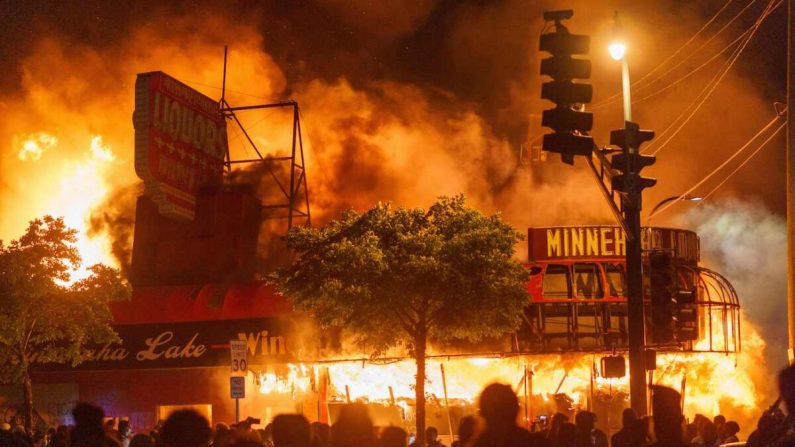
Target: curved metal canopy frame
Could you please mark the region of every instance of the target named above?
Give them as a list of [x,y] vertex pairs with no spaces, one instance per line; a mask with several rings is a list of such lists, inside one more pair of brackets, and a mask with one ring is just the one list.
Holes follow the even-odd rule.
[[699,327],[701,336],[697,342],[686,342],[684,349],[697,352],[710,352],[729,353],[741,351],[740,312],[739,299],[735,289],[727,279],[719,273],[704,267],[699,267],[679,265],[679,271],[691,272],[696,280],[696,304],[698,308]]

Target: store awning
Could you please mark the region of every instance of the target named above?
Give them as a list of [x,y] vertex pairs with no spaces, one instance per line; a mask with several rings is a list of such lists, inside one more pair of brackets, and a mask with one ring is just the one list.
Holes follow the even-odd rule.
[[274,287],[258,281],[258,282],[227,284],[209,284],[185,286],[169,286],[138,288],[134,291],[131,300],[115,303],[111,307],[115,325],[164,323],[198,321],[247,319],[283,316],[291,312],[291,305],[285,297],[277,293]]

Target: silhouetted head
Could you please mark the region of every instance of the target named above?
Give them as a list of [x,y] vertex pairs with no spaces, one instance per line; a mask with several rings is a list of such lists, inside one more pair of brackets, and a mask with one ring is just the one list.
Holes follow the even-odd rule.
[[406,431],[399,427],[393,426],[389,426],[382,431],[380,439],[381,443],[381,447],[406,447],[407,443],[408,435]]
[[311,439],[309,423],[305,417],[297,414],[282,414],[277,416],[273,419],[271,436],[273,441],[274,447],[308,447]]
[[104,411],[99,407],[88,403],[78,403],[72,411],[72,414],[76,427],[92,427],[101,428],[103,424]]
[[310,426],[310,430],[313,438],[323,446],[328,445],[330,437],[330,427],[328,424],[319,422],[313,422]]
[[574,447],[576,443],[578,431],[576,425],[569,422],[562,422],[558,431],[557,443],[557,447]]
[[779,388],[781,397],[789,413],[795,414],[795,365],[791,365],[780,372],[778,379],[779,379]]
[[637,412],[631,408],[625,408],[622,413],[622,426],[627,427],[631,426],[633,422],[635,422],[638,418]]
[[740,427],[737,421],[728,421],[725,425],[725,431],[727,436],[733,436],[737,434],[740,430]]
[[711,446],[715,445],[718,438],[718,428],[716,424],[712,422],[707,422],[704,426],[702,430],[702,437],[704,441],[704,446]]
[[669,440],[679,442],[682,440],[682,430],[681,397],[679,393],[673,389],[668,387],[656,385],[652,387],[652,406],[654,421],[654,432],[658,440]]
[[477,424],[477,419],[473,416],[463,416],[459,422],[458,433],[459,439],[461,442],[461,444],[465,444],[471,440],[474,436]]
[[435,426],[430,426],[426,428],[426,441],[435,441],[438,437],[438,430]]
[[179,410],[172,413],[166,420],[160,432],[160,436],[163,442],[166,447],[203,447],[208,445],[211,434],[211,429],[208,421],[205,417],[193,410]]
[[370,418],[366,407],[363,404],[355,403],[343,406],[335,423],[331,428],[331,436],[332,444],[336,447],[356,447],[373,445],[375,442],[375,438],[373,434],[373,424]]
[[519,411],[519,404],[517,396],[509,385],[494,383],[487,386],[481,394],[479,402],[480,413],[486,421],[488,425],[501,424],[514,424]]
[[309,421],[304,417],[299,414],[281,414],[273,418],[273,424],[271,427],[271,435],[274,447],[308,447],[312,437],[309,432]]
[[595,414],[591,412],[587,411],[581,411],[576,414],[575,419],[575,425],[581,432],[590,434],[591,430],[594,428],[596,420]]

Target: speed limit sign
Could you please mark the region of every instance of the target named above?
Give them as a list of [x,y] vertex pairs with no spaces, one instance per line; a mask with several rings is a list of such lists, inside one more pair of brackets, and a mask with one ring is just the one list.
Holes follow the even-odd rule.
[[232,372],[238,372],[245,373],[247,370],[247,346],[246,341],[242,340],[230,340],[231,366]]

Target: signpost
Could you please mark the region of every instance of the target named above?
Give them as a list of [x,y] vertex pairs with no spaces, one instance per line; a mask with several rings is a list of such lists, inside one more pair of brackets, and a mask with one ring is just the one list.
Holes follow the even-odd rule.
[[245,375],[247,371],[247,344],[245,340],[230,340],[231,365],[232,373],[241,373]]
[[239,399],[245,398],[245,378],[247,371],[247,345],[245,340],[230,340],[230,352],[232,375],[230,378],[230,392],[231,398],[235,399],[235,423],[239,423]]
[[[231,397],[237,400],[245,397],[245,377],[237,376],[231,376],[230,379],[230,391]],[[238,419],[236,415],[236,423]]]

